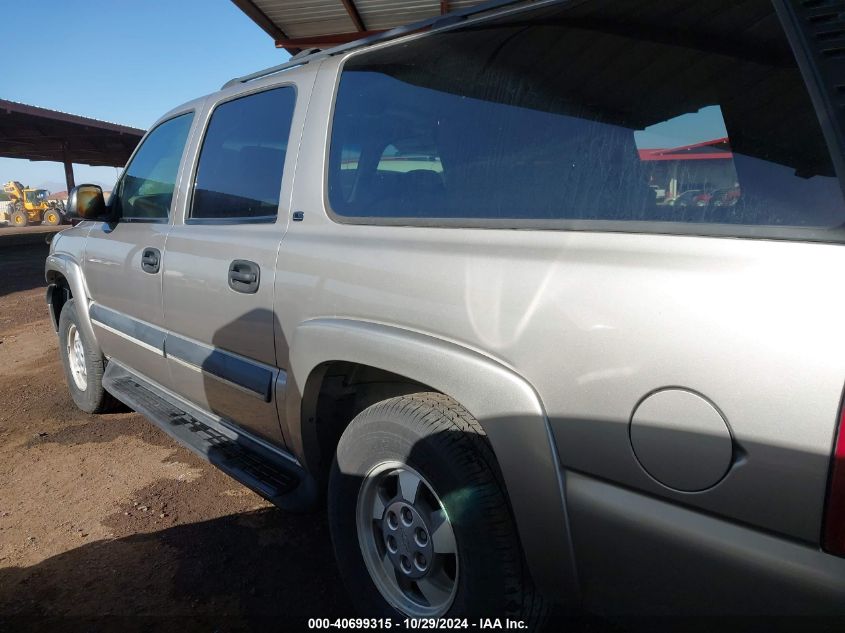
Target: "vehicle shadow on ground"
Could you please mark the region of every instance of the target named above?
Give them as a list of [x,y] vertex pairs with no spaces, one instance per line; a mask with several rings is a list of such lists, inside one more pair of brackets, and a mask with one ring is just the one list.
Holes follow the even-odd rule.
[[3,245],[0,241],[0,285],[0,296],[45,286],[44,270],[45,260],[49,251],[49,245],[42,241],[36,244],[9,246]]
[[336,572],[327,524],[323,515],[294,516],[269,508],[117,539],[94,542],[47,559],[33,567],[0,569],[0,631],[43,630],[190,630],[278,630],[287,624],[306,629],[308,617],[353,617],[354,612]]

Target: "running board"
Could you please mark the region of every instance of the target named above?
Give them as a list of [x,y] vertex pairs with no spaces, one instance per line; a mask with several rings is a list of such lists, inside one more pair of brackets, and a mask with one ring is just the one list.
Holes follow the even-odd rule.
[[109,361],[103,379],[103,384],[106,390],[122,402],[154,423],[175,440],[269,501],[285,510],[302,511],[310,509],[316,501],[316,483],[293,456],[209,415],[142,378],[115,361]]

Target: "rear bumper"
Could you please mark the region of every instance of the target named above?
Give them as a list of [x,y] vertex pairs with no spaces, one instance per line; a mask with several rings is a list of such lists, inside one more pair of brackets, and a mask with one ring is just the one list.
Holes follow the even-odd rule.
[[730,522],[575,473],[566,474],[567,499],[578,571],[586,608],[615,616],[711,615],[716,616],[845,616],[845,559],[826,554],[813,545],[792,541]]

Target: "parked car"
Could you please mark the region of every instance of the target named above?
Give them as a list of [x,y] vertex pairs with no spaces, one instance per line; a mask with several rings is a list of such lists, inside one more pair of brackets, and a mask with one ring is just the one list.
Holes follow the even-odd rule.
[[715,207],[735,207],[741,198],[741,190],[737,187],[732,187],[715,190],[712,195],[708,205]]
[[674,199],[672,200],[671,205],[677,207],[707,207],[714,194],[706,190],[692,189],[683,192]]
[[[845,369],[845,296],[839,290],[845,263],[845,203],[834,166],[843,160],[837,128],[820,126],[838,93],[816,60],[803,7],[779,2],[682,2],[668,13],[663,3],[507,3],[402,36],[384,34],[230,81],[220,91],[175,108],[152,127],[126,166],[107,207],[98,187],[83,184],[72,192],[67,209],[86,220],[54,237],[46,264],[47,297],[71,396],[84,412],[104,412],[121,400],[218,467],[283,508],[299,511],[327,504],[333,544],[342,577],[362,614],[400,617],[506,615],[536,625],[552,603],[611,614],[841,615],[845,608],[845,437],[840,421]],[[656,204],[633,132],[683,116],[685,135],[713,136],[690,115],[706,108],[708,121],[722,113],[743,195],[752,198],[739,225],[681,221]],[[696,34],[694,47],[654,33]],[[680,66],[707,69],[708,82],[677,70]]]

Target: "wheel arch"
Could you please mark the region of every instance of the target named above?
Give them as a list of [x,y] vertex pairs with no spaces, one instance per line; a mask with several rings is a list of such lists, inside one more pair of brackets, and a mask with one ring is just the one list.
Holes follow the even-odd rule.
[[304,455],[306,451],[302,442],[315,418],[316,399],[327,368],[336,361],[369,366],[450,396],[464,407],[478,420],[488,437],[503,475],[527,561],[537,587],[550,598],[572,604],[579,600],[578,584],[564,496],[563,475],[544,409],[537,393],[527,381],[502,363],[475,350],[425,334],[388,325],[343,318],[319,318],[301,323],[295,330],[290,349],[290,383],[303,386],[289,391],[302,394],[299,399],[288,397],[285,418],[294,451]]
[[[75,260],[65,254],[52,254],[47,257],[45,265],[45,278],[48,284],[46,297],[54,327],[58,331],[59,316],[65,302],[70,298],[74,298],[80,326],[93,341],[97,341],[91,322],[89,312],[89,294],[87,290],[81,268]],[[57,291],[65,287],[67,294]]]
[[365,363],[333,359],[321,363],[309,372],[302,393],[298,416],[293,417],[299,421],[299,428],[293,433],[302,461],[319,482],[327,483],[335,448],[342,433],[356,415],[372,404],[398,396],[421,392],[439,391],[430,386],[408,377]]
[[48,285],[46,291],[46,298],[54,331],[58,332],[61,312],[65,304],[73,297],[73,293],[67,280],[62,274],[51,270],[47,275]]

